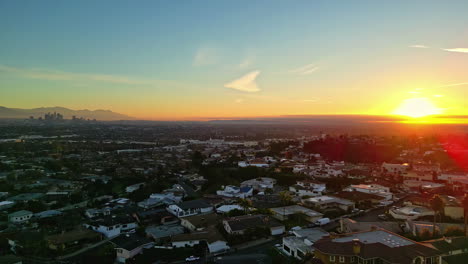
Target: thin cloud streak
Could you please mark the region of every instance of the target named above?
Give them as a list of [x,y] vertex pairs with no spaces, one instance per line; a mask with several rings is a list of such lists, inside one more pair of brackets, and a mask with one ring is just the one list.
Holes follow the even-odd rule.
[[289,71],[290,73],[303,75],[307,75],[312,73],[319,69],[319,67],[314,64],[309,64]]
[[441,49],[449,52],[465,53],[468,53],[468,48],[453,48],[451,49]]
[[0,73],[4,72],[15,75],[22,78],[43,80],[50,81],[92,81],[108,83],[131,85],[162,85],[160,84],[168,85],[172,85],[177,84],[176,82],[164,80],[144,79],[132,78],[124,76],[101,74],[95,74],[77,73],[60,71],[48,69],[43,69],[33,68],[29,69],[25,68],[20,68],[12,67],[4,65],[0,65]]
[[457,83],[449,84],[437,87],[439,88],[448,87],[459,86],[468,85],[468,82],[465,82],[461,83]]
[[256,92],[261,91],[256,82],[256,79],[260,73],[260,71],[253,71],[237,79],[225,84],[224,87],[240,91],[247,92]]
[[424,48],[422,49],[430,48],[428,46],[416,44],[417,45],[411,45],[408,47],[413,48]]

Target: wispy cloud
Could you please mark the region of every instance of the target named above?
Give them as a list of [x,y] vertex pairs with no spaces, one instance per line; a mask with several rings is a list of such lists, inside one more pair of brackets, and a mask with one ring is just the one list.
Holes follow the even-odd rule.
[[239,98],[235,100],[235,104],[236,103],[240,104],[244,102],[244,99],[243,98]]
[[289,72],[294,74],[307,75],[312,73],[316,71],[319,67],[314,64],[308,64],[295,69],[290,70]]
[[451,52],[466,53],[468,53],[468,48],[452,48],[450,49],[443,49],[443,50]]
[[468,82],[464,82],[460,83],[457,83],[449,84],[437,87],[440,88],[446,87],[459,86],[468,85]]
[[4,72],[21,78],[45,80],[48,81],[54,81],[95,82],[112,83],[116,84],[135,85],[162,85],[160,84],[169,85],[173,85],[177,82],[166,80],[145,79],[139,78],[133,78],[125,76],[115,75],[99,74],[77,73],[61,71],[51,69],[31,68],[20,68],[4,65],[0,65],[0,73]]
[[219,60],[219,56],[217,50],[213,48],[205,48],[207,47],[198,49],[194,56],[193,61],[193,65],[196,66],[204,66],[216,64]]
[[428,46],[424,45],[417,44],[415,45],[411,45],[408,47],[413,48],[430,48]]
[[253,71],[249,73],[248,73],[243,76],[224,85],[224,87],[241,91],[246,92],[256,92],[260,91],[260,90],[256,82],[256,78],[260,73],[260,71]]

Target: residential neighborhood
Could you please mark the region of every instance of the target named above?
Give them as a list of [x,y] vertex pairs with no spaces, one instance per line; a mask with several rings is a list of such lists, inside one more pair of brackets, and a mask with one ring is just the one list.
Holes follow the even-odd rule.
[[[232,263],[235,259],[247,263],[255,258],[269,263],[404,263],[453,264],[468,259],[468,241],[464,222],[468,205],[466,164],[451,160],[446,151],[461,148],[451,141],[443,141],[422,137],[349,136],[320,134],[312,136],[295,136],[280,133],[274,137],[231,136],[237,132],[224,127],[213,136],[208,128],[174,130],[170,128],[148,127],[140,134],[139,127],[111,125],[81,125],[71,126],[52,123],[43,128],[32,126],[34,133],[56,133],[57,137],[24,137],[22,128],[15,131],[0,130],[3,137],[16,135],[17,139],[0,141],[1,199],[0,264],[10,258],[29,263],[93,263],[96,258],[103,263]],[[163,130],[165,136],[151,137],[153,131]],[[350,146],[337,153],[332,149],[342,145]]]

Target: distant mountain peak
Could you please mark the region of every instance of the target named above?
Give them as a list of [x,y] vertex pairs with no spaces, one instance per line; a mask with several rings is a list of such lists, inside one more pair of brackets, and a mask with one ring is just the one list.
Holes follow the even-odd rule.
[[63,115],[65,119],[71,119],[73,115],[78,118],[91,119],[101,120],[105,121],[122,120],[131,120],[135,119],[135,118],[108,110],[99,109],[95,110],[84,109],[82,110],[75,110],[59,106],[49,107],[42,107],[30,109],[8,108],[9,107],[0,106],[0,118],[14,118],[18,119],[29,118],[31,115],[35,118],[43,117],[47,113],[51,113],[55,112]]

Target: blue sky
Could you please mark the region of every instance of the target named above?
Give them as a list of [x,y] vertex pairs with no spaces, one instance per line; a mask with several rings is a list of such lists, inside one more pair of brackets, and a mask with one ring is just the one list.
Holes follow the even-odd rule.
[[[74,108],[105,108],[144,118],[156,119],[219,116],[244,116],[290,114],[383,113],[405,97],[410,89],[437,87],[450,84],[468,82],[465,69],[468,65],[468,53],[463,50],[468,47],[468,1],[136,1],[18,1],[0,2],[0,44],[0,105],[12,107],[32,107],[58,105]],[[450,103],[459,111],[467,105],[455,97],[465,96],[467,87],[462,85],[444,92],[454,98]],[[461,50],[445,51],[457,48]]]

